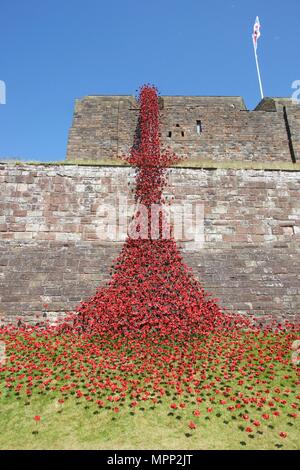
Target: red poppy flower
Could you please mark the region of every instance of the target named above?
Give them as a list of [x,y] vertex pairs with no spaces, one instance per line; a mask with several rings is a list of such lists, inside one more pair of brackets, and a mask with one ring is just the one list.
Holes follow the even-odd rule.
[[196,429],[197,426],[196,425],[193,421],[190,421],[189,424],[189,428],[193,430]]

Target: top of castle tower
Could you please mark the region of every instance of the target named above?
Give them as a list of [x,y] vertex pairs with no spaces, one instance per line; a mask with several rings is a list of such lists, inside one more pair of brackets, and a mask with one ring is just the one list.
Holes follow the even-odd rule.
[[[164,147],[170,147],[177,155],[188,157],[189,161],[217,160],[294,162],[299,154],[299,126],[300,106],[290,98],[270,97],[264,98],[254,110],[247,109],[242,96],[202,96],[162,95],[158,97],[159,107],[162,111],[160,124],[161,142]],[[135,97],[131,95],[90,95],[76,101],[72,126],[69,134],[67,160],[99,160],[116,158],[129,153],[132,146],[134,136],[138,128],[139,110],[140,106]]]
[[[168,109],[185,106],[192,107],[225,108],[235,110],[248,111],[242,96],[220,96],[198,95],[159,95],[160,109]],[[111,103],[118,102],[128,103],[131,109],[138,109],[138,103],[135,96],[131,95],[88,95],[75,100],[75,111],[81,110],[83,105],[89,107],[89,104]],[[294,109],[300,105],[291,98],[285,97],[264,97],[253,110],[255,111],[275,112],[281,110],[283,106]]]
[[[183,106],[196,107],[202,107],[229,108],[239,110],[245,110],[247,109],[243,99],[241,96],[209,96],[195,95],[191,96],[177,95],[160,95],[159,98],[161,108],[170,108]],[[76,108],[79,109],[81,104],[92,102],[102,102],[127,101],[134,107],[138,108],[138,104],[135,96],[131,95],[89,95],[76,100]]]
[[275,112],[279,110],[284,106],[288,108],[295,108],[295,106],[299,106],[299,105],[296,101],[291,98],[283,97],[266,97],[261,100],[257,106],[256,105],[255,111],[269,111],[269,112],[273,111]]

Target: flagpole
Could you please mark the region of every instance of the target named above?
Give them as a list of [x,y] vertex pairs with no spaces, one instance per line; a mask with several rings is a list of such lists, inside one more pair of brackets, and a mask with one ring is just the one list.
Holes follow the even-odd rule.
[[253,42],[254,52],[256,63],[258,77],[260,90],[261,95],[261,99],[265,98],[264,97],[263,89],[262,87],[262,83],[261,79],[259,66],[257,52],[257,46],[255,42],[254,37],[253,38]]

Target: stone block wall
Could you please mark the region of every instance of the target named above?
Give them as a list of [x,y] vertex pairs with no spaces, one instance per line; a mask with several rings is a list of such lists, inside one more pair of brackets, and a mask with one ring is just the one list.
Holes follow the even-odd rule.
[[[241,97],[162,96],[160,100],[161,112],[161,141],[165,147],[169,146],[179,155],[186,157],[188,161],[197,161],[212,160],[221,161],[292,162],[290,145],[283,108],[286,107],[288,123],[296,157],[300,158],[300,106],[287,99],[266,99],[253,111],[247,110]],[[73,121],[69,134],[67,160],[96,160],[116,158],[121,155],[129,153],[138,120],[138,104],[133,96],[88,96],[76,102]]]
[[[133,169],[128,167],[100,167],[68,165],[15,165],[5,163],[0,166],[0,317],[6,321],[15,320],[19,316],[32,321],[37,313],[51,318],[73,309],[79,301],[92,295],[99,284],[103,285],[109,278],[111,265],[122,246],[122,241],[104,240],[100,229],[107,214],[102,204],[114,205],[128,196],[129,202],[133,202],[132,191]],[[172,168],[170,172],[166,196],[174,195],[174,203],[191,202],[204,205],[204,244],[201,248],[191,249],[187,238],[180,243],[185,260],[192,268],[207,290],[220,299],[222,305],[235,311],[264,316],[272,314],[279,318],[294,318],[299,315],[300,301],[300,201],[299,197],[300,171],[229,170],[219,169],[213,170]]]

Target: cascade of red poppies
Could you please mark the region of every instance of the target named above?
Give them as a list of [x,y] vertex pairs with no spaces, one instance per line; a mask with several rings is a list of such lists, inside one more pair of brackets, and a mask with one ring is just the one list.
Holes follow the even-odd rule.
[[[214,300],[210,298],[185,264],[173,238],[163,238],[160,225],[159,237],[151,238],[151,220],[150,209],[152,204],[161,204],[163,189],[166,183],[166,171],[169,165],[176,161],[178,157],[168,150],[161,151],[159,132],[159,108],[157,90],[151,86],[143,86],[140,92],[139,101],[140,107],[139,124],[131,151],[127,161],[137,168],[135,200],[148,209],[149,217],[139,220],[141,233],[147,224],[147,237],[132,238],[128,237],[118,258],[115,263],[112,276],[107,286],[99,288],[93,297],[79,305],[76,311],[76,317],[72,319],[72,324],[75,329],[93,333],[128,334],[157,332],[163,334],[176,334],[204,333],[248,323],[244,318],[223,313]],[[140,217],[140,212],[137,208],[134,218]]]

